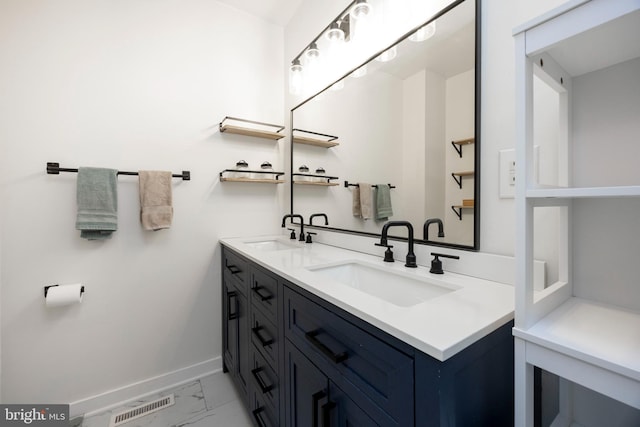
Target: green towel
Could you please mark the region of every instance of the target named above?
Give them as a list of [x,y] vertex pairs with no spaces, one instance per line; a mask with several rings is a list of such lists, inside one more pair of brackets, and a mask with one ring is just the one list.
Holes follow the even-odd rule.
[[392,216],[393,212],[391,203],[391,199],[390,188],[388,184],[377,184],[376,189],[376,214],[375,218],[378,220],[385,220]]
[[76,229],[81,231],[81,237],[90,240],[102,240],[110,238],[113,232],[117,230],[117,170],[113,169],[80,167],[78,171],[77,186],[77,208]]

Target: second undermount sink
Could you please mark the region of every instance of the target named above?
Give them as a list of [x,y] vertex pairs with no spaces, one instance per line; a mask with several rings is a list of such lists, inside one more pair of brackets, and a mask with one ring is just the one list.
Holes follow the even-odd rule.
[[267,240],[262,240],[258,241],[246,242],[246,246],[247,245],[253,248],[265,251],[277,251],[291,249],[296,249],[301,247],[298,244],[276,239],[269,239]]
[[337,282],[386,301],[399,307],[409,307],[448,293],[453,292],[459,288],[452,285],[437,284],[426,276],[422,276],[418,274],[393,270],[377,265],[359,261],[348,261],[329,265],[308,267],[307,269],[313,272],[324,276]]

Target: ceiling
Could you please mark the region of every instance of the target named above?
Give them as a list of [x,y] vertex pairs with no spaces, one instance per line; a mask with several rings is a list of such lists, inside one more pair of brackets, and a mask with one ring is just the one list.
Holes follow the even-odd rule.
[[303,0],[218,0],[220,2],[262,18],[267,21],[284,27],[289,21],[298,7],[299,7]]

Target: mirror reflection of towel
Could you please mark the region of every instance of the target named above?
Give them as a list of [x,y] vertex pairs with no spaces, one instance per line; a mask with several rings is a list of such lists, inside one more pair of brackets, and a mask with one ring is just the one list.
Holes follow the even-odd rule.
[[371,184],[361,182],[357,184],[360,191],[360,195],[361,215],[362,219],[369,219],[373,218],[373,193]]
[[390,188],[388,184],[377,184],[376,189],[376,214],[375,216],[376,220],[386,220],[393,215],[391,200]]
[[77,206],[76,229],[81,231],[81,237],[90,240],[103,240],[111,238],[112,233],[117,230],[117,170],[113,169],[85,167],[79,167],[77,179]]
[[144,229],[154,231],[162,229],[170,228],[172,221],[173,214],[172,199],[172,172],[168,171],[138,171],[139,179],[140,211],[141,222]]
[[360,190],[358,186],[353,187],[352,196],[352,212],[353,216],[358,218],[362,218],[362,214],[360,200]]

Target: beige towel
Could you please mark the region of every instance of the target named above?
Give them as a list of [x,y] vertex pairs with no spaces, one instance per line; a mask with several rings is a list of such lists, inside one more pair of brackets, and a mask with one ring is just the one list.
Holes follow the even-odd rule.
[[360,194],[360,198],[361,214],[362,219],[370,219],[374,216],[373,201],[373,193],[371,184],[367,183],[360,182],[358,185]]
[[352,196],[352,212],[353,216],[358,218],[362,218],[361,204],[360,199],[360,190],[358,186],[353,187]]
[[169,228],[171,225],[173,215],[172,198],[172,173],[165,171],[139,171],[140,216],[142,225],[145,230],[157,230]]

